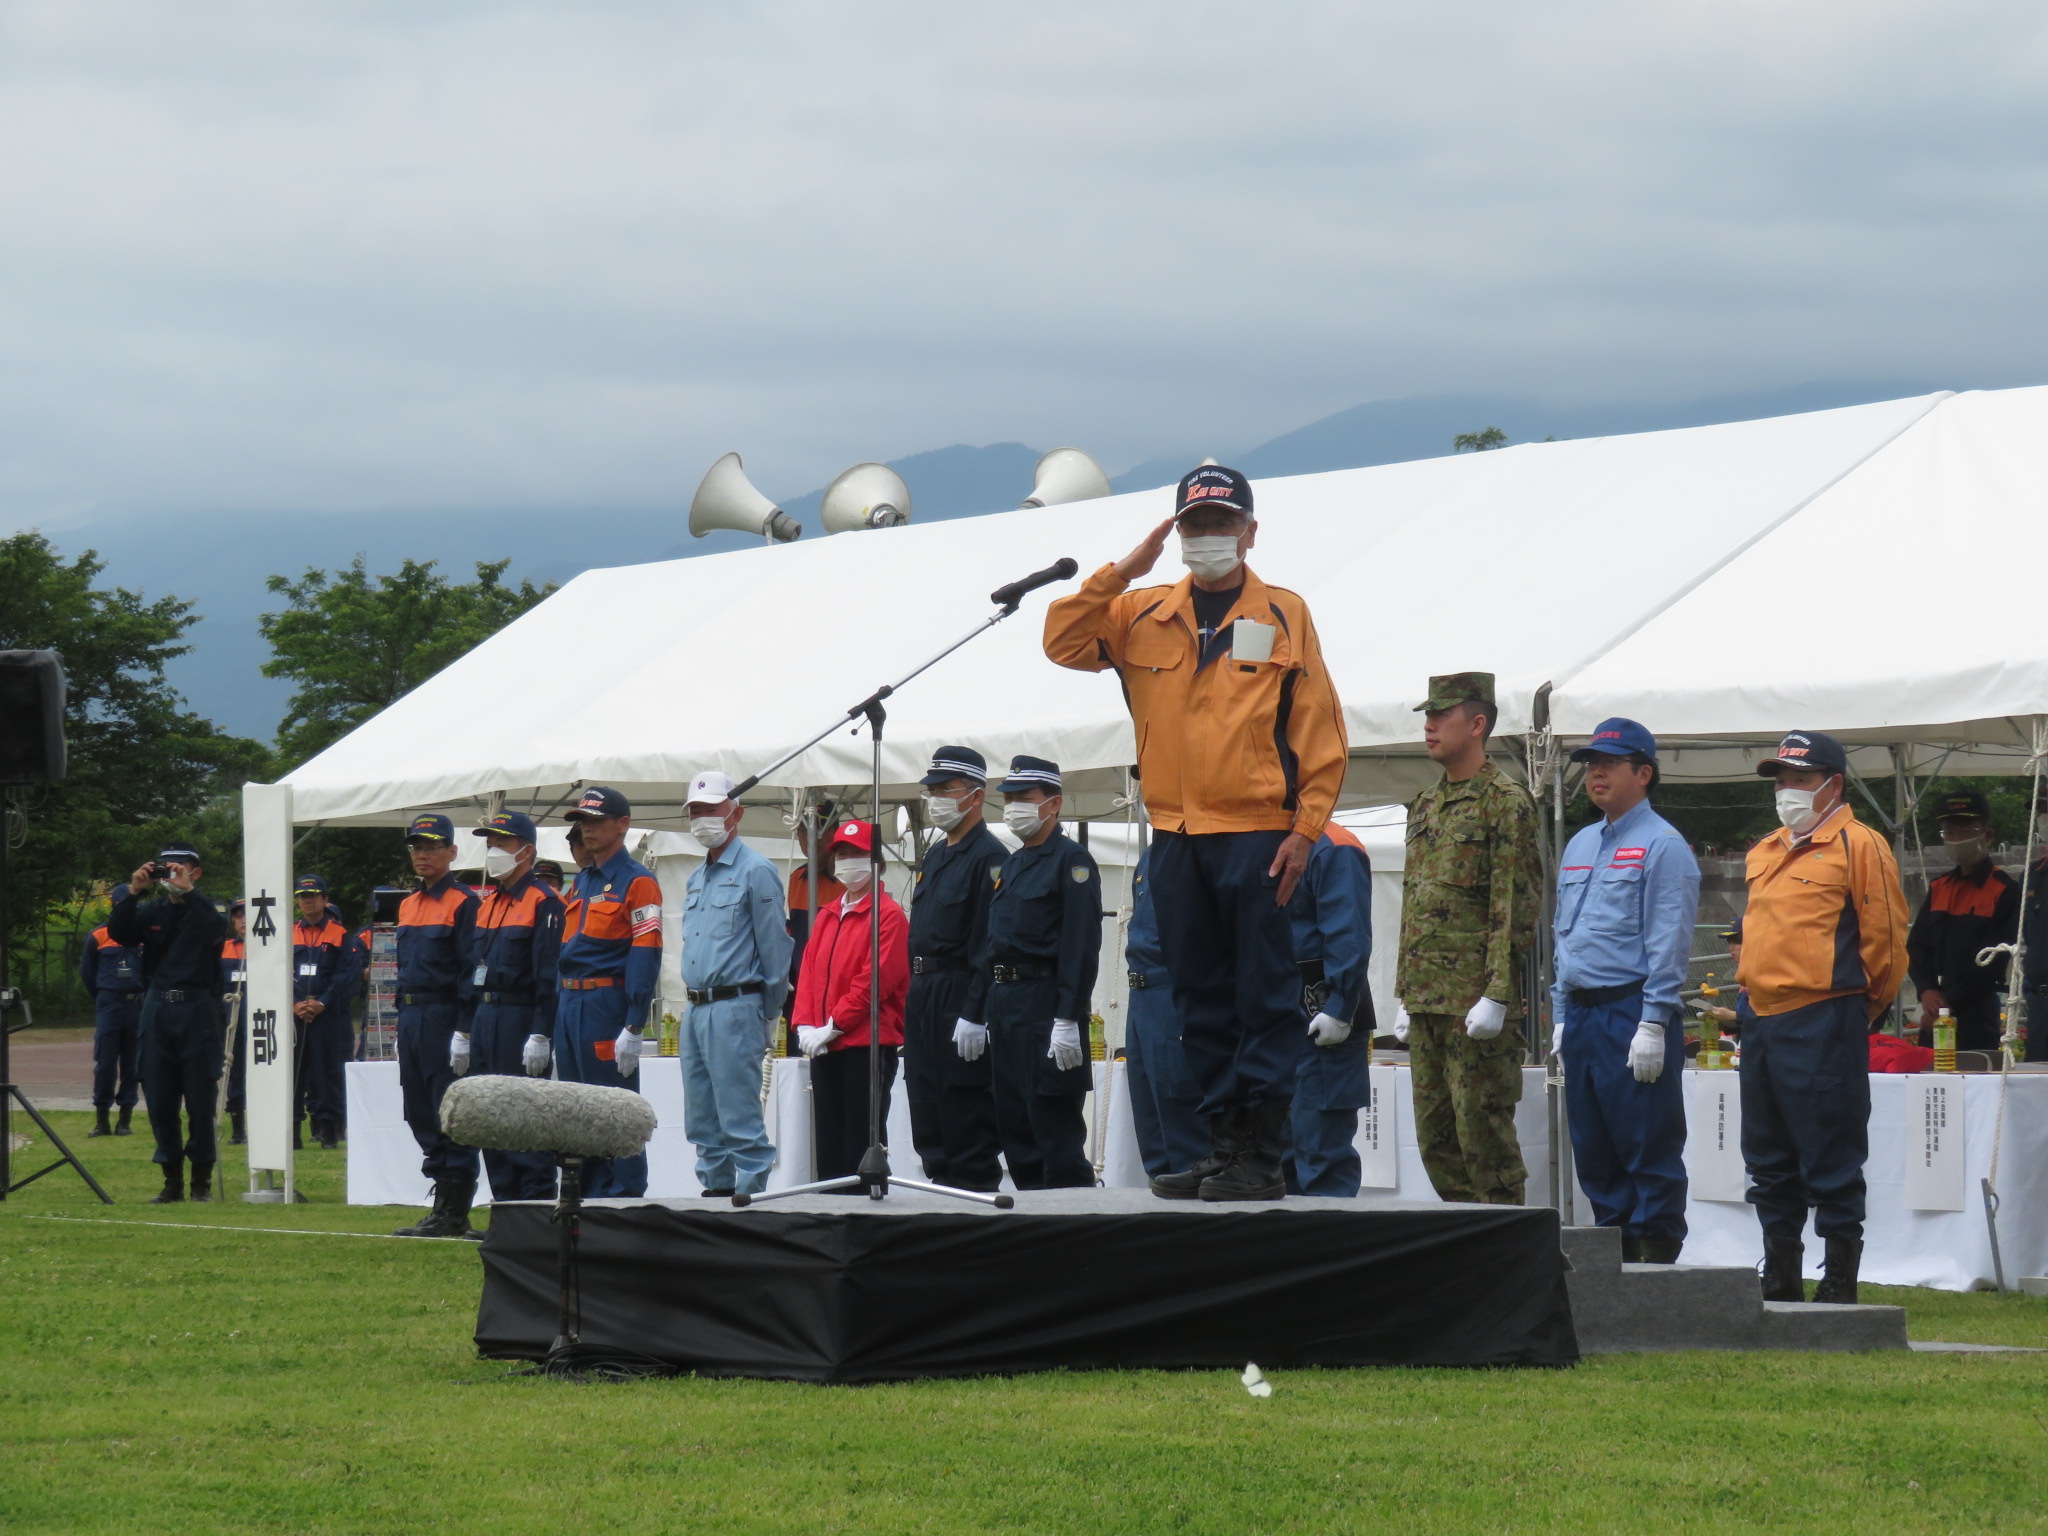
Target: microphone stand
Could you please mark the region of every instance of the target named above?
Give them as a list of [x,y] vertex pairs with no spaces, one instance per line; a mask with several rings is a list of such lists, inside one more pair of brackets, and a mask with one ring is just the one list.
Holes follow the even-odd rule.
[[882,686],[820,732],[772,764],[742,781],[732,792],[735,800],[773,773],[851,721],[866,719],[871,739],[871,803],[874,819],[870,853],[871,935],[869,1082],[869,1145],[854,1175],[805,1183],[758,1195],[736,1192],[730,1199],[736,1208],[789,1196],[862,1187],[871,1200],[883,1200],[894,1187],[986,1204],[1005,1211],[1015,1205],[1010,1194],[973,1191],[892,1175],[884,1135],[883,1119],[881,1001],[882,979],[881,948],[882,851],[879,820],[882,745],[886,712],[883,702],[906,684],[1017,611],[1024,593],[1075,573],[1074,562],[1067,560],[995,592],[990,599],[1000,605],[995,613],[898,680]]

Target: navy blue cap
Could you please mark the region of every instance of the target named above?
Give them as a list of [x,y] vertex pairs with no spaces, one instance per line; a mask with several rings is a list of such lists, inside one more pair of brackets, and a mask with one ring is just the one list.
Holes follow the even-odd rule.
[[1846,773],[1846,753],[1841,743],[1831,736],[1818,732],[1796,731],[1785,735],[1774,756],[1759,763],[1755,770],[1760,777],[1772,778],[1780,767],[1840,774]]
[[632,808],[626,797],[615,789],[599,786],[591,786],[582,790],[576,804],[562,813],[564,820],[602,819],[629,816]]
[[1597,726],[1589,743],[1571,752],[1570,761],[1586,762],[1595,756],[1626,756],[1639,752],[1654,762],[1658,758],[1655,737],[1639,723],[1622,717],[1614,717],[1603,721]]
[[246,902],[244,898],[237,897],[230,902],[229,907],[230,914],[244,912],[246,909]]
[[1008,775],[998,787],[1002,793],[1015,793],[1037,788],[1052,794],[1062,794],[1062,779],[1058,765],[1048,760],[1026,755],[1012,757]]
[[1989,800],[1981,791],[1970,788],[1959,788],[1942,796],[1934,813],[1936,820],[1959,818],[1990,819],[1992,814]]
[[416,840],[433,840],[452,843],[454,835],[453,822],[447,815],[438,813],[423,813],[414,817],[407,828],[406,837],[408,842]]
[[158,862],[178,862],[190,865],[201,865],[202,861],[196,850],[186,843],[176,843],[160,849],[156,857]]
[[920,782],[924,787],[933,787],[956,778],[970,779],[979,785],[986,785],[987,767],[985,756],[974,749],[962,746],[942,746],[934,754],[929,771]]
[[528,842],[536,842],[537,834],[535,824],[529,815],[520,811],[504,810],[495,814],[474,830],[472,836],[500,835]]
[[1218,506],[1247,517],[1253,513],[1253,499],[1249,481],[1238,471],[1219,465],[1203,465],[1191,471],[1179,482],[1175,502],[1175,518],[1205,506]]
[[323,877],[316,875],[301,876],[295,883],[294,895],[316,894],[324,896],[328,894],[329,888]]

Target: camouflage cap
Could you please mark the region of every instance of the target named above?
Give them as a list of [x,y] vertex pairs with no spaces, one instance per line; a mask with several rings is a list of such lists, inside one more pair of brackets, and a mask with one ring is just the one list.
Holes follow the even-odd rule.
[[1471,671],[1430,677],[1427,699],[1416,707],[1417,712],[1439,712],[1469,701],[1478,701],[1491,706],[1494,702],[1495,676],[1491,673]]

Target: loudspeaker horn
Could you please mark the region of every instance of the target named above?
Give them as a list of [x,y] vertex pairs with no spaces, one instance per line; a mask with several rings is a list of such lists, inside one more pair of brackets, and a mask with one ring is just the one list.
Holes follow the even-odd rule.
[[743,471],[740,454],[730,451],[714,463],[701,481],[691,504],[689,527],[692,536],[701,537],[715,530],[743,531],[778,543],[798,540],[802,527],[753,486]]
[[1041,455],[1035,469],[1032,493],[1021,504],[1021,508],[1035,508],[1107,497],[1113,493],[1108,478],[1097,462],[1083,450],[1061,446]]
[[911,498],[907,485],[897,473],[881,463],[856,463],[833,480],[824,493],[820,509],[821,524],[830,533],[904,525],[911,519]]

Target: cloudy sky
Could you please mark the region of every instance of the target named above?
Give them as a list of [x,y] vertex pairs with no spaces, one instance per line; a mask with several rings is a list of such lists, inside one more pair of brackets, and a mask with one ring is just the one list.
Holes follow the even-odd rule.
[[2040,289],[2048,163],[2048,13],[2028,4],[1873,0],[1364,3],[605,3],[113,3],[0,4],[0,526],[132,510],[551,509],[676,503],[728,447],[777,495],[819,484],[846,463],[965,441],[1079,442],[1110,467],[1211,442],[1249,443],[1362,400],[1468,389],[1568,400],[1690,396],[1824,378],[1917,377],[1979,386],[2048,381]]

